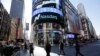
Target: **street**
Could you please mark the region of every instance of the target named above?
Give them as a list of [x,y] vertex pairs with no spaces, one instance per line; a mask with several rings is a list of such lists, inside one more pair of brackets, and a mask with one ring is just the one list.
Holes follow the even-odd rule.
[[[17,0],[0,0],[0,56],[77,56],[77,54],[80,54],[82,56],[100,56],[100,28],[98,24],[100,23],[99,20],[100,22],[100,10],[98,9],[100,4],[100,0],[86,0],[88,1],[84,0]],[[34,54],[29,54],[32,53]]]
[[[90,43],[85,45],[81,47],[81,53],[85,56],[99,56],[100,54],[100,40],[92,43]],[[74,47],[66,46],[65,45],[64,50],[66,54],[64,55],[60,55],[61,56],[75,56],[75,51]],[[35,46],[34,55],[35,56],[46,56],[46,52],[45,52],[44,48]],[[53,56],[59,56],[59,52],[59,48],[56,44],[54,47],[53,45],[50,55]],[[20,52],[20,56],[29,56],[29,50],[26,52],[25,52],[21,50],[19,53],[17,53],[18,56]]]

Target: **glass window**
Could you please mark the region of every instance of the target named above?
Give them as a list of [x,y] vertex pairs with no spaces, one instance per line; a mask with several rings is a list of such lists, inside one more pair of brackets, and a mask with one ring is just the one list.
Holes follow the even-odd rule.
[[51,27],[51,23],[46,23],[46,28],[50,28]]
[[52,1],[57,1],[55,0],[49,0]]
[[41,24],[39,24],[38,27],[39,29],[43,29],[43,25]]

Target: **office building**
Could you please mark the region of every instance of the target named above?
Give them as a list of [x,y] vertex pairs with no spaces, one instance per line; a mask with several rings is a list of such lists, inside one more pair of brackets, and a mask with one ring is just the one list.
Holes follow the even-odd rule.
[[23,18],[24,6],[24,0],[12,0],[11,4],[10,15],[13,17],[22,19]]
[[11,21],[11,29],[9,37],[9,42],[11,40],[16,41],[16,32],[17,24],[16,26],[18,19],[12,18]]
[[63,15],[63,14],[60,7],[59,2],[58,2],[55,0],[35,0],[37,1],[33,0],[32,4],[33,2],[33,6],[32,9],[33,7],[32,12],[33,10],[32,14],[33,18],[32,16],[32,28],[33,26],[32,30],[34,31],[34,38],[35,42],[39,43],[37,44],[42,44],[40,43],[45,44],[47,40],[51,40],[50,41],[53,45],[53,43],[57,43],[59,42],[54,40],[60,40],[61,38],[62,33],[63,33],[64,24],[63,20],[64,22]]
[[10,16],[2,4],[1,2],[0,5],[0,40],[3,41],[1,40],[8,41],[9,39],[10,32],[11,30],[11,25],[10,27],[11,23],[11,17]]
[[[67,40],[67,44],[72,45],[75,43],[74,40],[75,37],[81,38],[82,37],[77,37],[81,35],[81,30],[82,26],[80,25],[80,21],[82,20],[79,19],[78,12],[77,10],[69,0],[63,0],[61,1],[62,3],[62,10],[64,14],[64,18],[65,28],[64,27],[65,39]],[[76,35],[77,35],[77,36],[76,37]]]
[[19,39],[23,39],[23,26],[22,22],[24,10],[25,3],[24,5],[24,0],[12,0],[11,5],[10,14],[12,18],[13,16],[13,19],[18,19],[16,25],[17,26],[16,29],[16,37],[14,38]]
[[[84,13],[81,15],[85,15],[86,16],[85,10],[82,8],[84,8],[83,6],[81,7],[82,9],[77,10],[69,0],[33,0],[32,13],[32,32],[33,30],[32,34],[33,32],[32,36],[34,36],[34,42],[37,42],[35,43],[42,45],[40,44],[45,44],[48,40],[53,44],[58,44],[60,40],[61,41],[67,40],[64,42],[67,43],[68,41],[68,43],[73,45],[75,42],[74,43],[74,38],[77,37],[79,41],[80,40],[83,38],[87,38],[88,40],[89,36],[89,31],[87,23],[82,22],[82,19],[80,19],[79,13],[80,10],[82,10],[80,13]],[[86,27],[83,27],[83,23],[84,23]],[[82,36],[85,35],[85,37]],[[84,28],[85,30],[82,29]],[[87,33],[84,33],[85,32]]]
[[88,41],[91,40],[89,41],[97,39],[96,33],[91,21],[90,20],[87,16],[85,10],[84,5],[81,3],[79,3],[77,7],[78,9],[78,13],[81,21],[83,33],[83,35],[82,35],[84,40]]

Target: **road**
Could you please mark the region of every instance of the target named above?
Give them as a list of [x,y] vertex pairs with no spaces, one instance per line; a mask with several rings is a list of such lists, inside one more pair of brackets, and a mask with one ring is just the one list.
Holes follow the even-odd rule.
[[[88,44],[85,45],[81,47],[81,53],[85,56],[100,56],[100,41],[98,41]],[[64,50],[66,54],[65,56],[75,56],[75,48],[73,47],[65,46]],[[58,46],[54,46],[52,49],[52,52],[59,54],[60,53],[56,51],[58,51]]]

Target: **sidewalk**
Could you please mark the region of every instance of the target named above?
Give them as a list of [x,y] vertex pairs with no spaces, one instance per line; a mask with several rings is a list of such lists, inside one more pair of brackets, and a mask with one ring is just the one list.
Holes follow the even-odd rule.
[[[34,46],[34,56],[46,56],[46,53],[44,48],[36,46]],[[28,49],[25,53],[22,49],[21,51],[19,51],[12,56],[30,56],[29,51]],[[59,56],[58,54],[54,53],[53,54],[51,51],[50,56]],[[61,56],[63,55],[59,55]]]
[[[35,46],[34,52],[34,56],[46,56],[46,54],[45,49],[41,47]],[[54,53],[53,54],[51,51],[50,56],[60,56],[58,54]]]

